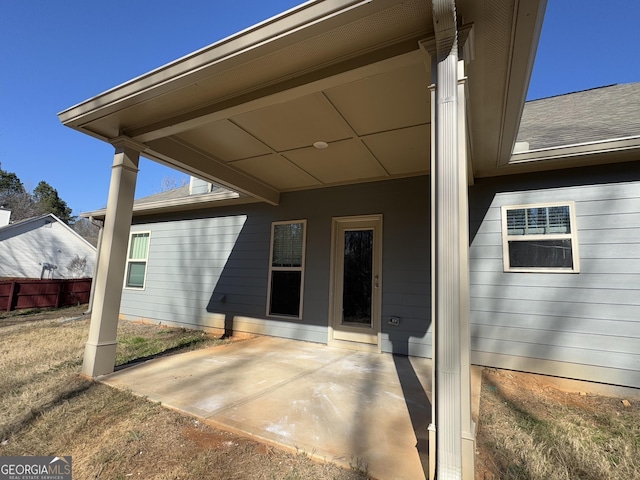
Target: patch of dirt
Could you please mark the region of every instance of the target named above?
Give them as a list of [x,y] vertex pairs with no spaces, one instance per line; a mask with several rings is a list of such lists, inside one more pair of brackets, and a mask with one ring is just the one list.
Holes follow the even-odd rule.
[[182,430],[182,436],[189,441],[193,442],[197,447],[205,449],[226,450],[230,450],[234,447],[238,447],[240,443],[249,444],[255,447],[256,453],[260,455],[273,455],[273,448],[261,443],[255,442],[228,432],[206,428],[198,428],[199,422],[196,420],[193,425],[188,426]]

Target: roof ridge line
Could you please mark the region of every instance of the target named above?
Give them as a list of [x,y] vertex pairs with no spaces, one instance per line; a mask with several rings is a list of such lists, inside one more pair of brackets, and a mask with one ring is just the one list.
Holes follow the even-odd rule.
[[564,96],[596,90],[608,88],[621,85],[629,85],[637,82],[631,82],[627,84],[612,83],[614,84],[603,85],[580,90],[553,95],[547,97],[543,97],[526,101],[526,103],[530,103],[535,102],[541,100],[545,100]]

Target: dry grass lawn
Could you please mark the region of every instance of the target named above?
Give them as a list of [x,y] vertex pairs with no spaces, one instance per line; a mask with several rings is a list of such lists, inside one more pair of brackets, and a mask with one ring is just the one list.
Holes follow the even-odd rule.
[[485,368],[481,396],[479,429],[477,440],[479,454],[476,471],[476,480],[640,480],[640,392],[630,392],[629,398],[603,396],[589,393],[589,383],[582,383],[583,391],[561,391],[557,385],[545,381],[544,377]]
[[[0,455],[69,455],[73,457],[74,479],[248,479],[283,480],[363,479],[363,472],[345,470],[331,464],[319,464],[310,460],[304,452],[294,455],[233,434],[217,430],[197,420],[128,393],[85,379],[79,375],[84,346],[88,333],[88,319],[82,316],[84,306],[56,311],[0,313]],[[534,382],[525,374],[487,369],[484,373],[477,447],[476,480],[563,480],[640,479],[640,402],[634,397],[627,406],[618,398],[562,392],[551,386]],[[117,365],[158,354],[215,345],[221,341],[200,332],[121,322],[118,333]]]
[[[304,452],[294,455],[233,434],[216,430],[197,420],[128,393],[85,379],[79,375],[84,346],[88,333],[88,318],[81,317],[83,306],[51,312],[14,312],[0,316],[0,455],[72,455],[74,478],[115,480],[133,478],[173,480],[177,479],[352,480],[366,478],[357,472],[345,470],[332,464],[321,464],[311,461]],[[214,345],[222,342],[201,332],[121,322],[118,333],[117,363],[121,364],[160,353]]]

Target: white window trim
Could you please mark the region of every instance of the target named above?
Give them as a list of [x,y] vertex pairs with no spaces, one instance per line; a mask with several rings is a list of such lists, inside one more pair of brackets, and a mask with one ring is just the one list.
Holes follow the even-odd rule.
[[[131,231],[129,237],[129,241],[127,247],[126,256],[126,260],[124,276],[123,283],[125,291],[126,290],[145,291],[147,283],[148,266],[148,262],[150,247],[151,235],[151,231],[146,230],[144,231]],[[146,253],[146,257],[143,259],[130,259],[129,257],[132,239],[134,235],[139,235],[142,234],[148,234],[148,247]],[[145,265],[145,270],[143,282],[143,287],[137,287],[127,286],[127,278],[129,270],[129,265],[132,261],[138,263],[144,261]]]
[[[564,202],[556,202],[514,205],[505,205],[501,207],[502,248],[503,252],[503,268],[505,272],[555,273],[580,273],[580,260],[577,231],[578,231],[575,212],[575,202],[571,201]],[[509,241],[526,241],[543,240],[564,240],[568,239],[571,241],[572,261],[573,268],[549,267],[531,268],[533,267],[511,267],[509,253]],[[559,206],[569,206],[570,225],[571,233],[565,234],[548,234],[542,235],[538,234],[524,235],[509,235],[507,225],[507,211],[511,210],[537,208],[558,207]]]
[[[301,220],[280,221],[272,222],[271,229],[268,281],[267,299],[266,306],[266,316],[273,318],[280,318],[298,320],[302,320],[303,312],[304,285],[306,253],[307,219]],[[299,316],[280,315],[270,313],[271,307],[272,271],[301,271]],[[302,258],[300,267],[273,267],[274,232],[277,225],[297,224],[299,223],[303,224],[303,233]]]

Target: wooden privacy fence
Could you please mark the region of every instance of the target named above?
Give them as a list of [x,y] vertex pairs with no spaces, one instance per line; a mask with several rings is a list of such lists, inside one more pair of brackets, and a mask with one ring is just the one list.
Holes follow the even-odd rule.
[[0,281],[0,311],[7,311],[30,308],[51,308],[88,303],[91,289],[92,278],[83,279],[61,279],[39,280],[17,279]]

